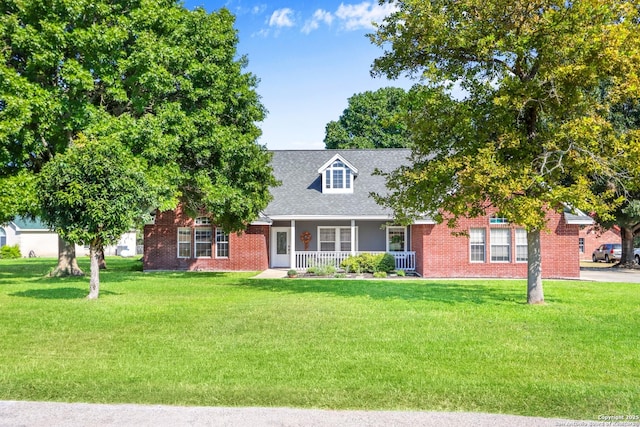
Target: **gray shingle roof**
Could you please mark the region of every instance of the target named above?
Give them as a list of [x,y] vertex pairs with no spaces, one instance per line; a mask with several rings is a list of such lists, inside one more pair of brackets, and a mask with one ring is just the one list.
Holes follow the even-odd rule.
[[[275,178],[283,184],[271,190],[273,200],[264,211],[265,216],[272,218],[280,216],[294,217],[318,216],[343,216],[348,217],[361,216],[390,216],[393,212],[378,205],[370,196],[371,192],[385,194],[385,177],[372,175],[376,168],[388,172],[408,163],[409,149],[363,149],[361,150],[291,150],[273,151],[272,164]],[[337,154],[357,168],[358,173],[353,182],[353,194],[322,194],[322,178],[317,170]]]

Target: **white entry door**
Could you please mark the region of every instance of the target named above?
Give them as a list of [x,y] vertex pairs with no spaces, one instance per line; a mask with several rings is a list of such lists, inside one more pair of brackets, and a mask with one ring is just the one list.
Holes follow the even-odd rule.
[[272,227],[271,232],[271,267],[276,268],[290,268],[290,244],[289,235],[290,229],[285,227]]

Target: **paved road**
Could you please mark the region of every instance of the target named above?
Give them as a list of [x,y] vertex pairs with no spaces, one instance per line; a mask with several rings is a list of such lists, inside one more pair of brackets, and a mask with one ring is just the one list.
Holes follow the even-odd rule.
[[114,427],[118,426],[155,427],[207,426],[218,427],[386,427],[405,427],[427,426],[450,427],[550,427],[599,425],[595,421],[590,424],[583,422],[566,420],[477,413],[452,413],[430,412],[311,410],[303,409],[279,408],[226,408],[204,407],[179,407],[155,405],[106,405],[75,403],[49,403],[0,401],[0,427],[38,427],[45,426],[68,427]]
[[611,267],[605,268],[581,268],[581,280],[604,282],[617,282],[636,283],[640,283],[640,269],[627,269]]

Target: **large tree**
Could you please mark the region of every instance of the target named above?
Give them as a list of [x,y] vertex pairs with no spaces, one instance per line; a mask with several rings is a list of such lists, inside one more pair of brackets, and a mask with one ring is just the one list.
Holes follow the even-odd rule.
[[[373,43],[389,48],[374,64],[373,71],[393,78],[404,73],[421,76],[424,86],[413,88],[408,117],[413,137],[412,165],[388,175],[390,195],[382,200],[404,220],[427,213],[440,220],[448,218],[453,226],[457,217],[483,215],[489,205],[497,208],[503,217],[526,228],[528,244],[528,273],[527,302],[543,303],[540,233],[546,230],[548,209],[561,211],[567,207],[593,211],[606,218],[612,205],[610,192],[595,193],[590,185],[594,177],[605,177],[623,186],[628,172],[619,170],[620,158],[627,165],[638,165],[639,147],[637,132],[617,132],[608,117],[609,106],[638,95],[640,60],[638,9],[636,3],[599,0],[572,2],[544,0],[524,1],[502,0],[407,0],[396,2],[397,8],[371,36]],[[464,93],[454,100],[449,90],[455,81]],[[610,87],[603,100],[597,91],[603,81]]]
[[269,188],[274,182],[266,149],[255,142],[261,133],[256,123],[264,118],[265,111],[255,90],[257,78],[243,71],[247,59],[236,54],[237,39],[233,16],[226,8],[212,14],[200,9],[190,11],[174,0],[147,1],[143,0],[3,0],[0,21],[0,180],[13,179],[17,174],[38,175],[45,164],[64,152],[83,133],[89,140],[117,139],[135,156],[147,165],[146,178],[158,195],[158,208],[172,208],[181,200],[190,211],[205,209],[212,213],[218,224],[229,231],[242,229],[269,201]]
[[324,142],[327,149],[344,148],[398,148],[407,146],[409,138],[405,123],[402,120],[402,116],[406,109],[404,102],[407,96],[406,90],[399,88],[388,87],[373,91],[368,91],[354,95],[348,99],[348,106],[337,121],[331,121],[326,125]]
[[[606,189],[613,189],[616,196],[622,196],[625,200],[615,208],[610,219],[598,219],[599,223],[605,227],[609,228],[617,225],[620,229],[622,244],[622,253],[620,265],[629,267],[634,265],[634,237],[640,234],[640,178],[636,177],[631,179],[624,186],[616,185],[618,183],[607,180],[596,182],[595,187],[596,191]],[[613,105],[611,112],[611,120],[618,131],[626,132],[640,129],[640,100],[632,99],[619,104]],[[625,169],[625,165],[621,165],[621,169]]]

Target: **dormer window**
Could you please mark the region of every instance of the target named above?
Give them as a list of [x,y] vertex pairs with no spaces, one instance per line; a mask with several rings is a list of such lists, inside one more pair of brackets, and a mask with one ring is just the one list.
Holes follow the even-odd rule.
[[339,155],[336,155],[328,162],[323,165],[318,171],[318,173],[322,174],[323,188],[323,193],[352,193],[353,191],[354,178],[357,174],[357,170]]
[[340,161],[335,161],[330,167],[326,169],[325,174],[325,188],[327,189],[346,190],[351,188],[351,183],[352,179],[351,174],[351,170],[347,167]]

